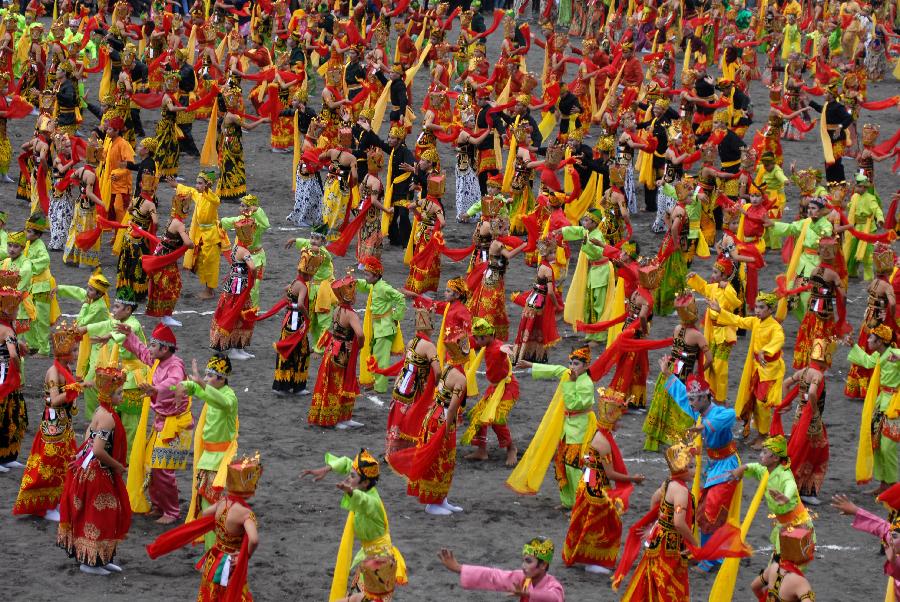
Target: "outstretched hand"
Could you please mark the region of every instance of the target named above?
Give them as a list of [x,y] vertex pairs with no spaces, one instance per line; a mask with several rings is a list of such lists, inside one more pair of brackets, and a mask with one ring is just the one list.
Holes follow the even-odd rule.
[[300,476],[301,479],[307,476],[312,476],[314,482],[318,482],[325,478],[325,477],[332,469],[328,466],[324,466],[316,469],[307,469],[302,472]]
[[461,573],[461,565],[456,559],[452,551],[446,548],[442,548],[439,552],[438,557],[446,568],[451,571],[457,573]]
[[831,506],[841,512],[841,514],[852,516],[856,514],[859,509],[845,494],[835,494],[832,498]]

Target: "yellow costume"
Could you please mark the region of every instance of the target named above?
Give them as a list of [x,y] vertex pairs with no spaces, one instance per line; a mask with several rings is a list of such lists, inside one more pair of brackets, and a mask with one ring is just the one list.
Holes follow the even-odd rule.
[[220,204],[219,196],[211,190],[201,192],[194,188],[183,185],[177,185],[176,195],[190,197],[194,203],[194,211],[190,231],[190,237],[196,248],[187,251],[185,255],[184,266],[196,273],[201,283],[209,288],[214,289],[218,287],[219,279],[219,269],[221,249],[229,246],[230,242],[219,226],[218,208]]

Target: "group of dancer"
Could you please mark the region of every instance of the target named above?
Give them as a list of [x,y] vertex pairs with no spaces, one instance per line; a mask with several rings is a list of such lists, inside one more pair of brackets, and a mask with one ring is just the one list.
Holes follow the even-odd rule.
[[[449,500],[461,442],[470,461],[490,461],[489,431],[504,452],[508,488],[521,495],[537,494],[551,463],[568,525],[561,561],[610,578],[625,600],[690,600],[689,566],[716,576],[711,599],[731,599],[741,559],[753,553],[746,532],[763,498],[772,518],[772,554],[750,587],[761,600],[814,600],[805,567],[815,559],[815,515],[829,463],[825,386],[839,343],[849,347],[845,397],[861,400],[855,473],[893,513],[887,521],[836,494],[831,504],[885,544],[892,590],[900,594],[896,563],[900,478],[900,338],[896,298],[897,192],[885,204],[876,187],[875,163],[899,156],[900,130],[879,142],[879,126],[858,122],[865,112],[896,110],[900,97],[870,98],[871,84],[890,77],[896,5],[779,2],[710,8],[666,2],[531,2],[538,34],[524,18],[529,3],[492,11],[478,4],[250,2],[242,8],[197,2],[185,15],[159,1],[140,19],[125,0],[107,6],[60,0],[45,34],[43,4],[3,8],[0,35],[0,175],[11,184],[8,120],[35,118],[34,134],[20,147],[17,193],[25,210],[0,210],[0,470],[23,470],[13,513],[59,522],[56,541],[90,575],[120,572],[115,553],[137,514],[174,527],[146,547],[151,559],[202,540],[200,600],[250,600],[247,574],[260,537],[250,501],[263,475],[264,459],[238,452],[238,397],[229,383],[233,362],[253,359],[255,323],[280,316],[271,390],[278,396],[309,396],[307,422],[312,428],[356,429],[355,402],[363,392],[390,396],[384,439],[350,456],[326,454],[323,466],[302,471],[317,481],[338,472],[346,517],[329,600],[387,600],[416,572],[392,541],[385,504],[376,488],[385,463],[407,480],[407,492],[433,517],[465,512]],[[284,221],[310,233],[267,251],[297,257],[296,275],[279,286],[273,307],[266,247],[272,226],[246,163],[242,133],[268,125],[272,153],[283,154],[294,203]],[[460,564],[448,548],[438,556],[464,588],[503,591],[527,600],[563,601],[563,586],[548,572],[557,548],[547,537],[527,541],[519,571]],[[663,453],[670,475],[649,495],[649,511],[625,530],[624,517],[645,475],[629,472],[615,439],[617,422],[627,412],[643,415],[644,450]],[[197,275],[200,302],[214,299],[205,372],[180,357],[177,332],[184,271]],[[510,424],[524,375],[559,383],[527,445],[513,440]],[[44,405],[25,465],[18,461],[28,427],[23,361],[32,354],[52,359],[43,377]],[[800,141],[816,129],[823,160],[786,166],[782,140]],[[848,285],[867,282],[867,305],[855,345],[847,313]],[[506,279],[511,270],[530,273],[531,289],[511,295],[520,320],[509,319]],[[54,253],[65,265],[91,269],[83,287],[56,281]],[[565,365],[549,363],[562,339],[562,320],[578,339]],[[661,242],[638,244],[639,195]],[[191,501],[185,513],[179,503],[178,472],[191,470]],[[729,383],[730,358],[736,348],[746,353],[737,388]],[[385,263],[402,255],[406,281],[388,282]],[[785,327],[793,315],[799,325],[788,372]],[[471,230],[471,246],[448,246],[449,230]],[[759,484],[748,511],[740,511],[746,477]],[[140,109],[160,111],[153,136],[145,133]],[[679,319],[671,335],[652,329],[654,316]],[[196,157],[200,171],[189,186],[181,156]],[[463,264],[464,276],[441,280],[445,261]],[[160,183],[172,189],[168,221],[164,214]],[[759,453],[758,462],[741,462],[739,444]],[[81,412],[89,425],[79,443],[74,426]],[[136,309],[159,322],[145,334]],[[497,38],[500,56],[488,59],[486,40]],[[775,264],[778,278],[760,283],[763,268]],[[657,374],[649,359],[652,350],[665,350]],[[425,79],[421,110],[411,90]],[[88,92],[91,77],[100,81],[96,104]],[[114,282],[99,267],[113,258]],[[411,318],[414,332],[406,338],[400,324]],[[8,213],[27,215],[20,230]],[[796,401],[792,426],[781,424]]]

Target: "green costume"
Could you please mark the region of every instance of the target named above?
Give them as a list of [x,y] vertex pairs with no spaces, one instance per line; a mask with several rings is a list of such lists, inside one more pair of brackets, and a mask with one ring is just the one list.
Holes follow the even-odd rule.
[[[594,400],[594,384],[588,373],[584,372],[575,379],[562,383],[562,392],[565,414],[563,432],[556,458],[556,476],[560,489],[560,499],[563,506],[570,509],[574,504],[577,487],[582,475],[580,465],[582,444],[586,436],[589,423],[589,415],[593,412]],[[532,377],[537,380],[559,380],[570,370],[565,366],[534,363],[531,369]]]
[[[900,430],[900,418],[888,419],[885,415],[890,405],[893,394],[900,386],[900,361],[896,361],[891,358],[900,358],[900,350],[889,348],[880,354],[876,352],[868,353],[858,345],[854,345],[848,355],[848,362],[873,370],[880,363],[879,390],[872,419],[873,428],[877,428],[877,438],[873,431],[873,444],[877,445],[873,451],[873,478],[878,481],[892,484],[900,481],[900,465],[898,461],[897,442],[885,436],[881,426],[883,420],[884,425],[896,432]],[[874,382],[868,386],[875,386]]]
[[43,241],[39,238],[28,243],[24,254],[30,262],[32,268],[31,297],[35,305],[36,317],[25,336],[26,341],[30,349],[35,350],[42,355],[50,356],[50,316],[52,281],[50,267],[50,256]]
[[[355,488],[351,494],[344,494],[340,503],[342,508],[354,513],[353,521],[354,533],[355,538],[359,539],[362,545],[353,558],[351,569],[367,557],[367,549],[377,545],[381,547],[390,546],[390,538],[384,505],[375,486],[366,491]],[[352,471],[353,462],[351,458],[335,456],[329,453],[325,453],[325,462],[336,474],[347,475]],[[378,541],[387,538],[384,542]]]
[[[308,293],[310,312],[310,323],[309,334],[314,353],[322,354],[323,349],[317,344],[322,335],[330,329],[332,321],[332,313],[330,309],[325,312],[315,312],[316,301],[321,283],[334,278],[334,270],[331,254],[322,246],[320,252],[326,257],[308,285]],[[296,238],[295,247],[299,250],[312,246],[310,239]]]
[[[371,302],[368,308],[371,317],[373,330],[371,345],[371,353],[380,368],[387,368],[390,364],[390,358],[391,348],[399,327],[399,322],[404,318],[406,307],[406,298],[382,278],[370,285],[365,279],[357,279],[357,290],[361,292],[370,293]],[[388,379],[385,375],[374,374],[374,390],[379,393],[386,393],[388,389]]]
[[[190,381],[182,381],[182,385],[187,395],[200,398],[207,404],[206,415],[201,435],[203,444],[229,443],[237,438],[238,404],[237,396],[229,385],[225,385],[218,389],[210,385],[203,386]],[[196,469],[216,473],[227,451],[212,451],[208,449],[204,449],[197,464]],[[215,542],[215,533],[211,532],[204,536],[206,550],[210,549]],[[206,509],[212,504],[201,495],[197,495],[202,509]]]
[[[765,499],[769,512],[777,517],[785,517],[793,513],[797,516],[789,522],[790,526],[804,528],[814,531],[812,520],[802,504],[797,485],[789,464],[780,464],[769,472],[768,480],[766,486]],[[750,476],[760,481],[768,470],[764,465],[757,463],[748,463],[744,474]],[[770,535],[770,540],[776,554],[780,553],[779,533],[783,527],[781,522],[776,519]],[[786,503],[780,503],[773,498],[771,492],[773,490],[782,494],[790,500]]]
[[7,248],[8,242],[8,232],[4,229],[0,228],[0,260],[5,260],[8,256],[8,252]]
[[[881,200],[870,186],[864,193],[856,195],[850,202],[850,208],[852,224],[855,229],[867,233],[874,233],[884,221],[884,217]],[[849,251],[846,256],[847,271],[850,276],[856,276],[858,272],[858,266],[860,262],[857,258],[858,247],[861,241],[856,237],[850,237],[849,242]],[[865,279],[870,281],[873,277],[873,245],[863,242],[865,249],[864,255],[861,261]]]
[[[259,287],[267,261],[266,253],[262,245],[262,236],[270,227],[269,219],[261,207],[257,207],[251,215],[256,225],[252,242],[248,249],[251,253],[251,259],[257,271],[257,276],[250,294],[252,303],[254,307],[259,307]],[[228,217],[220,219],[220,225],[225,230],[234,230],[236,222],[244,219],[244,215],[233,217]]]
[[139,321],[132,315],[122,322],[111,317],[107,320],[85,325],[87,336],[94,338],[110,336],[110,341],[118,346],[119,352],[119,359],[126,374],[126,380],[123,389],[122,401],[114,408],[119,415],[127,434],[127,457],[130,458],[131,448],[134,437],[139,424],[144,395],[138,386],[138,374],[142,383],[147,381],[147,370],[144,364],[125,348],[124,341],[128,336],[117,331],[115,326],[121,323],[129,326],[142,343],[146,344],[146,336]]
[[[110,315],[105,299],[101,297],[93,301],[87,300],[87,290],[78,286],[66,285],[58,285],[57,290],[57,296],[72,299],[82,302],[82,306],[76,319],[76,326],[85,327],[110,320]],[[95,376],[95,370],[101,344],[91,344],[89,357],[83,378],[87,381],[93,381]],[[85,402],[86,418],[90,421],[98,404],[97,392],[94,386],[83,390]],[[84,360],[79,357],[79,365]]]
[[[776,221],[770,229],[772,236],[780,240],[787,236],[798,237],[805,223],[810,225],[806,228],[805,240],[801,241],[802,247],[797,268],[796,276],[808,279],[813,272],[820,264],[820,260],[818,248],[819,239],[833,236],[833,225],[825,216],[817,218],[808,218],[788,223]],[[806,312],[810,295],[809,291],[800,294],[800,302],[795,309],[795,314],[801,322]],[[792,282],[787,284],[792,287]]]
[[[565,241],[583,240],[580,253],[584,254],[588,263],[588,276],[584,304],[585,311],[583,321],[587,323],[599,322],[604,311],[610,276],[611,265],[608,259],[603,256],[603,250],[606,245],[606,241],[598,227],[590,231],[581,226],[566,226],[560,230]],[[607,332],[586,334],[587,340],[602,341],[606,340]]]

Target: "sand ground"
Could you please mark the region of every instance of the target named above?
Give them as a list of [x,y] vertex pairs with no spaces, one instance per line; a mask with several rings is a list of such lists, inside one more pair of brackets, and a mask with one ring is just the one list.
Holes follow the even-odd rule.
[[[335,475],[318,484],[297,478],[302,469],[321,465],[325,451],[353,456],[362,446],[381,451],[389,397],[361,395],[354,415],[365,427],[343,432],[310,427],[305,423],[309,397],[275,397],[270,388],[278,320],[260,323],[252,341],[256,359],[237,363],[231,381],[240,400],[241,450],[261,452],[266,470],[253,503],[260,520],[261,544],[250,566],[250,586],[257,600],[326,600],[336,551],[346,513],[340,507]],[[462,562],[518,567],[522,543],[536,535],[551,536],[560,551],[569,521],[555,507],[558,501],[551,473],[538,497],[519,498],[503,486],[509,471],[502,465],[502,453],[494,448],[488,463],[459,462],[450,497],[466,511],[451,517],[428,517],[414,499],[405,496],[405,483],[387,470],[379,485],[390,518],[393,541],[404,553],[410,569],[410,585],[397,591],[396,600],[498,600],[502,595],[462,592],[455,576],[444,569],[436,557],[440,546],[452,548]],[[87,577],[54,545],[56,523],[10,516],[22,471],[0,474],[0,566],[4,566],[4,597],[11,601],[58,600],[63,591],[77,599],[184,600],[194,598],[200,575],[192,568],[200,553],[187,548],[155,562],[148,558],[142,547],[164,530],[147,518],[137,517],[116,558],[125,572],[105,578]],[[850,529],[850,520],[824,505],[817,510],[818,551],[808,574],[820,600],[881,600],[885,584],[877,542]],[[269,153],[268,128],[262,127],[244,135],[249,190],[258,196],[273,225],[264,239],[269,261],[261,297],[264,310],[276,302],[295,273],[297,253],[282,248],[286,239],[309,234],[284,221],[294,202],[290,190],[291,156]],[[847,369],[846,348],[838,350],[828,382],[829,395],[824,418],[829,430],[832,458],[822,497],[846,491],[857,504],[875,509],[874,500],[854,484],[853,469],[861,403],[844,399],[842,392]],[[630,471],[647,474],[647,482],[636,490],[624,521],[627,527],[648,509],[650,495],[667,475],[661,455],[642,452],[641,415],[625,415],[616,436]],[[193,275],[185,274],[185,290],[175,315],[185,324],[177,333],[183,358],[206,362],[209,320],[216,302],[198,300],[199,286]],[[509,421],[515,440],[523,452],[547,405],[555,385],[518,373],[522,396]],[[606,578],[562,566],[558,551],[552,571],[565,586],[569,600],[615,600]],[[751,600],[749,584],[767,560],[770,523],[763,508],[748,535],[756,555],[743,562],[735,599]],[[26,395],[30,419],[22,460],[28,454],[43,405],[40,384],[49,360],[37,357],[26,361]],[[823,165],[819,143],[814,131],[804,142],[785,142],[785,170],[794,160],[799,167]],[[10,213],[10,230],[21,226],[28,212],[23,202],[15,200],[14,185],[0,187],[0,205]],[[400,249],[388,247],[384,254],[387,281],[399,288],[407,276]],[[658,247],[659,239],[648,230],[654,216],[643,212],[633,216],[635,236],[646,251]],[[865,304],[865,282],[852,279],[848,297],[849,319],[858,327]],[[62,266],[60,254],[54,253],[52,267],[59,283],[83,285],[90,272]],[[516,258],[507,275],[508,291],[528,289],[534,274]],[[890,110],[877,113],[865,112],[860,122],[878,122],[887,136],[897,127],[897,112]],[[741,338],[732,356],[731,399],[736,390],[749,338]],[[470,242],[471,226],[448,223],[446,234],[449,246],[462,247]],[[760,288],[771,288],[782,267],[780,256],[770,252]],[[766,121],[766,92],[757,81],[752,90],[756,113],[754,128]],[[32,124],[29,117],[9,124],[14,149],[27,140]],[[877,178],[886,207],[897,179],[880,163]],[[692,573],[693,600],[706,599],[713,578]],[[562,363],[578,339],[565,327],[566,340],[551,353],[551,361]],[[653,321],[652,337],[669,337],[677,320],[664,316]],[[869,86],[871,99],[880,99],[897,92],[894,80]],[[791,317],[786,322],[786,359],[790,359],[798,323]],[[195,159],[182,157],[181,172],[190,183],[199,169]],[[190,472],[178,476],[183,510],[189,501]],[[442,281],[462,273],[465,264],[444,264]],[[528,60],[530,70],[539,74],[542,58],[536,46]],[[426,83],[421,74],[414,86],[414,104],[421,103]],[[142,112],[145,128],[151,134],[159,112]],[[167,216],[171,191],[161,186],[161,216]],[[111,280],[115,274],[114,257],[105,255],[102,268]],[[441,148],[442,163],[452,172],[454,159],[446,146]],[[795,216],[798,193],[790,187],[788,215]],[[742,444],[738,449],[744,461],[754,461],[757,454]],[[497,57],[499,38],[489,40],[489,57]],[[694,269],[705,276],[711,268],[711,262],[699,262]],[[220,216],[235,215],[237,205],[222,205]],[[656,376],[656,360],[662,352],[651,353],[651,383]],[[519,307],[509,304],[511,323],[518,324]],[[453,187],[450,183],[445,204],[452,216]],[[337,258],[335,271],[341,273],[352,261]],[[403,324],[406,335],[413,333],[411,310]],[[78,306],[64,301],[63,312],[77,315]],[[155,321],[140,315],[145,330],[151,331]],[[201,141],[205,124],[197,124],[194,136]],[[314,358],[310,378],[311,384],[320,362]],[[85,427],[83,414],[76,421],[78,433]],[[745,508],[755,486],[745,488]],[[90,82],[90,96],[96,96],[97,82]],[[357,299],[360,313],[365,300]]]

